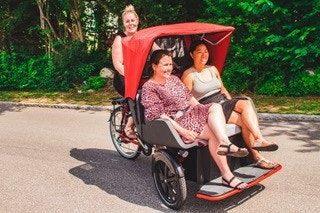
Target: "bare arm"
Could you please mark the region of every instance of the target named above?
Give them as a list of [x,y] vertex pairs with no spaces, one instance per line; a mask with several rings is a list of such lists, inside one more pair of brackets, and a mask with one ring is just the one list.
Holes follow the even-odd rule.
[[194,82],[193,76],[190,69],[189,69],[185,71],[184,70],[183,76],[182,74],[181,80],[189,90],[190,91],[192,90],[193,86],[193,80]]
[[225,87],[222,81],[219,71],[214,67],[213,67],[215,71],[216,76],[219,81],[221,85],[221,93],[227,94],[226,95],[229,100],[230,99],[232,98],[230,94]]
[[112,60],[114,67],[120,74],[124,76],[124,69],[123,60],[122,45],[121,38],[120,36],[116,36],[113,43],[112,48]]
[[163,114],[159,117],[161,118],[170,120],[170,121],[173,125],[173,126],[179,134],[185,138],[189,141],[191,142],[195,140],[198,135],[198,134],[190,130],[188,130],[182,127],[175,121],[165,114]]

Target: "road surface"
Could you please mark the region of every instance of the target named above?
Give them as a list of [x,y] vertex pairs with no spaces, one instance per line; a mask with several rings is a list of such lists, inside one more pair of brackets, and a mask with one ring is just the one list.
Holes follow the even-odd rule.
[[[115,150],[110,139],[107,121],[109,113],[105,111],[62,109],[18,106],[0,106],[0,167],[1,171],[0,192],[0,212],[129,212],[173,212],[162,204],[156,192],[151,175],[151,157],[141,155],[137,160],[132,161],[121,158]],[[187,182],[188,196],[185,204],[180,212],[311,212],[320,212],[319,196],[320,192],[320,141],[319,137],[320,129],[320,122],[311,122],[261,121],[261,128],[266,138],[279,144],[280,148],[277,152],[264,154],[268,159],[281,163],[283,167],[281,171],[264,181],[259,185],[229,199],[218,202],[211,202],[195,198],[196,187],[193,182]]]

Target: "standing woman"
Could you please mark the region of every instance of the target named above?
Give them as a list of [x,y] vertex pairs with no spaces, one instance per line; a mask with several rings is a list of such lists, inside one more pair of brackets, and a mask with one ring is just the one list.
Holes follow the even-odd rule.
[[130,4],[130,5],[126,6],[122,14],[122,20],[124,28],[124,31],[119,32],[115,38],[112,47],[112,59],[113,65],[117,72],[114,73],[114,82],[113,80],[114,87],[118,93],[124,96],[125,89],[124,88],[124,62],[122,48],[122,38],[125,37],[131,37],[137,32],[139,23],[139,19],[138,15],[135,11],[134,7]]
[[[130,4],[131,5],[126,6],[122,14],[122,20],[124,28],[124,31],[119,32],[115,38],[112,47],[112,59],[113,65],[117,72],[114,73],[113,85],[115,89],[120,95],[124,96],[125,91],[124,72],[124,63],[122,47],[122,38],[126,37],[130,38],[137,32],[139,23],[139,19],[138,15],[135,11],[134,7]],[[127,137],[131,139],[137,138],[133,129],[134,123],[132,117],[129,118],[124,130]]]
[[[139,17],[134,8],[132,4],[126,6],[122,14],[122,20],[124,28],[124,31],[119,32],[115,38],[112,47],[112,59],[113,65],[117,72],[114,73],[113,85],[115,89],[120,95],[124,96],[125,91],[124,72],[124,61],[122,47],[122,38],[129,38],[133,36],[138,30],[139,21]],[[125,133],[128,138],[133,139],[137,138],[137,137],[134,131],[134,122],[131,116],[129,118],[124,130]],[[155,50],[161,48],[154,43],[151,50]]]

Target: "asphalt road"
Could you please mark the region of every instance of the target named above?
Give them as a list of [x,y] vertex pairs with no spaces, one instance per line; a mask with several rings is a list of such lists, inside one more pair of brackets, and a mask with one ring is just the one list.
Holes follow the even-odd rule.
[[[109,134],[107,120],[110,114],[105,111],[62,109],[16,106],[0,106],[0,212],[139,212],[173,212],[162,204],[156,192],[151,175],[151,157],[141,155],[137,160],[132,161],[121,158],[113,147]],[[319,196],[320,192],[320,141],[319,137],[320,129],[320,122],[276,121],[261,121],[261,128],[266,138],[279,144],[280,148],[277,152],[264,154],[267,158],[282,164],[283,169],[257,186],[244,191],[240,194],[219,202],[211,202],[195,198],[196,187],[193,182],[187,182],[188,194],[187,200],[181,212],[320,212]]]

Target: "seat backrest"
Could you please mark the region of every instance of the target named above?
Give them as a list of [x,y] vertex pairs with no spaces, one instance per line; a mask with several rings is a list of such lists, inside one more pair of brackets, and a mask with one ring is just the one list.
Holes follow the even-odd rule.
[[153,145],[158,145],[170,147],[174,148],[187,149],[198,145],[197,143],[189,144],[185,144],[182,140],[180,136],[175,129],[170,121],[166,119],[158,119],[149,122],[145,122],[144,117],[144,107],[141,103],[141,92],[139,89],[137,97],[133,107],[132,103],[128,105],[131,105],[130,109],[135,122],[136,128],[140,139],[144,142]]
[[128,103],[130,110],[131,113],[134,121],[135,127],[140,138],[142,137],[142,125],[144,122],[144,109],[140,101],[141,100],[140,96],[141,92],[141,90],[138,90],[138,92],[136,96],[136,100],[128,99]]

